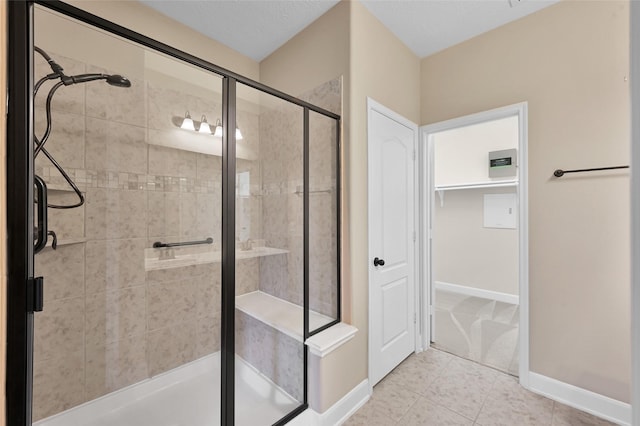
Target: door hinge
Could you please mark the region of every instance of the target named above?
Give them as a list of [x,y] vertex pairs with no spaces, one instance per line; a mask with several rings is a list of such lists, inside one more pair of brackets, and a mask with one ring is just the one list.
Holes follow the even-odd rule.
[[29,312],[41,312],[43,309],[43,301],[44,297],[43,290],[43,277],[36,277],[27,279],[27,295],[30,300],[30,304],[27,308]]
[[412,236],[413,238],[414,243],[416,240],[416,233],[414,230]]
[[417,321],[417,319],[416,312],[415,314],[414,312],[414,316],[413,321],[415,325]]

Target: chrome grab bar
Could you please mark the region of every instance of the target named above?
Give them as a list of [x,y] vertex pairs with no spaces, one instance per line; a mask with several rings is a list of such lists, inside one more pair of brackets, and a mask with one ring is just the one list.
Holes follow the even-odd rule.
[[187,242],[167,243],[163,243],[159,241],[153,243],[153,248],[164,248],[184,246],[204,244],[212,244],[213,242],[213,238],[209,237],[204,240]]

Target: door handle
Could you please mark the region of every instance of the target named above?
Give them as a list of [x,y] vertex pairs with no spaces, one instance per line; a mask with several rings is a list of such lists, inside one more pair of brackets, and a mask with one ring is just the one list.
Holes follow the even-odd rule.
[[375,257],[373,262],[374,266],[383,266],[385,265],[385,261],[382,259],[377,258],[379,257]]
[[34,254],[36,254],[42,250],[46,245],[48,237],[47,198],[47,187],[43,179],[36,175],[34,178],[34,185],[36,186],[37,202],[37,221],[36,234],[37,238],[34,247]]

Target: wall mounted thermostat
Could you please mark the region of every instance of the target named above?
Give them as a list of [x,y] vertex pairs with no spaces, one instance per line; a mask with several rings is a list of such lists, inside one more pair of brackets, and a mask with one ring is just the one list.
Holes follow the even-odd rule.
[[498,177],[513,177],[517,175],[516,165],[517,167],[517,149],[512,149],[495,151],[491,151],[488,153],[489,163],[489,178]]

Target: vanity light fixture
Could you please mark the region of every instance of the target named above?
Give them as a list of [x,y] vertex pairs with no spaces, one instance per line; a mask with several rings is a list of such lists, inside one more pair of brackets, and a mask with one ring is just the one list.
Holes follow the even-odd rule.
[[[206,135],[213,135],[215,137],[222,138],[223,134],[222,124],[220,119],[216,119],[215,129],[208,122],[204,113],[201,117],[201,121],[194,121],[191,117],[190,113],[186,110],[184,118],[173,116],[172,121],[174,125],[182,129],[192,131]],[[236,140],[243,140],[243,135],[239,128],[236,127],[236,131],[235,136]]]
[[[214,135],[216,137],[222,138],[223,134],[221,121],[219,118],[216,122],[216,125]],[[236,140],[242,140],[243,136],[239,128],[236,127],[236,131],[235,136],[236,136]]]
[[193,121],[188,111],[187,111],[180,127],[181,128],[187,130],[195,131],[195,126]]

